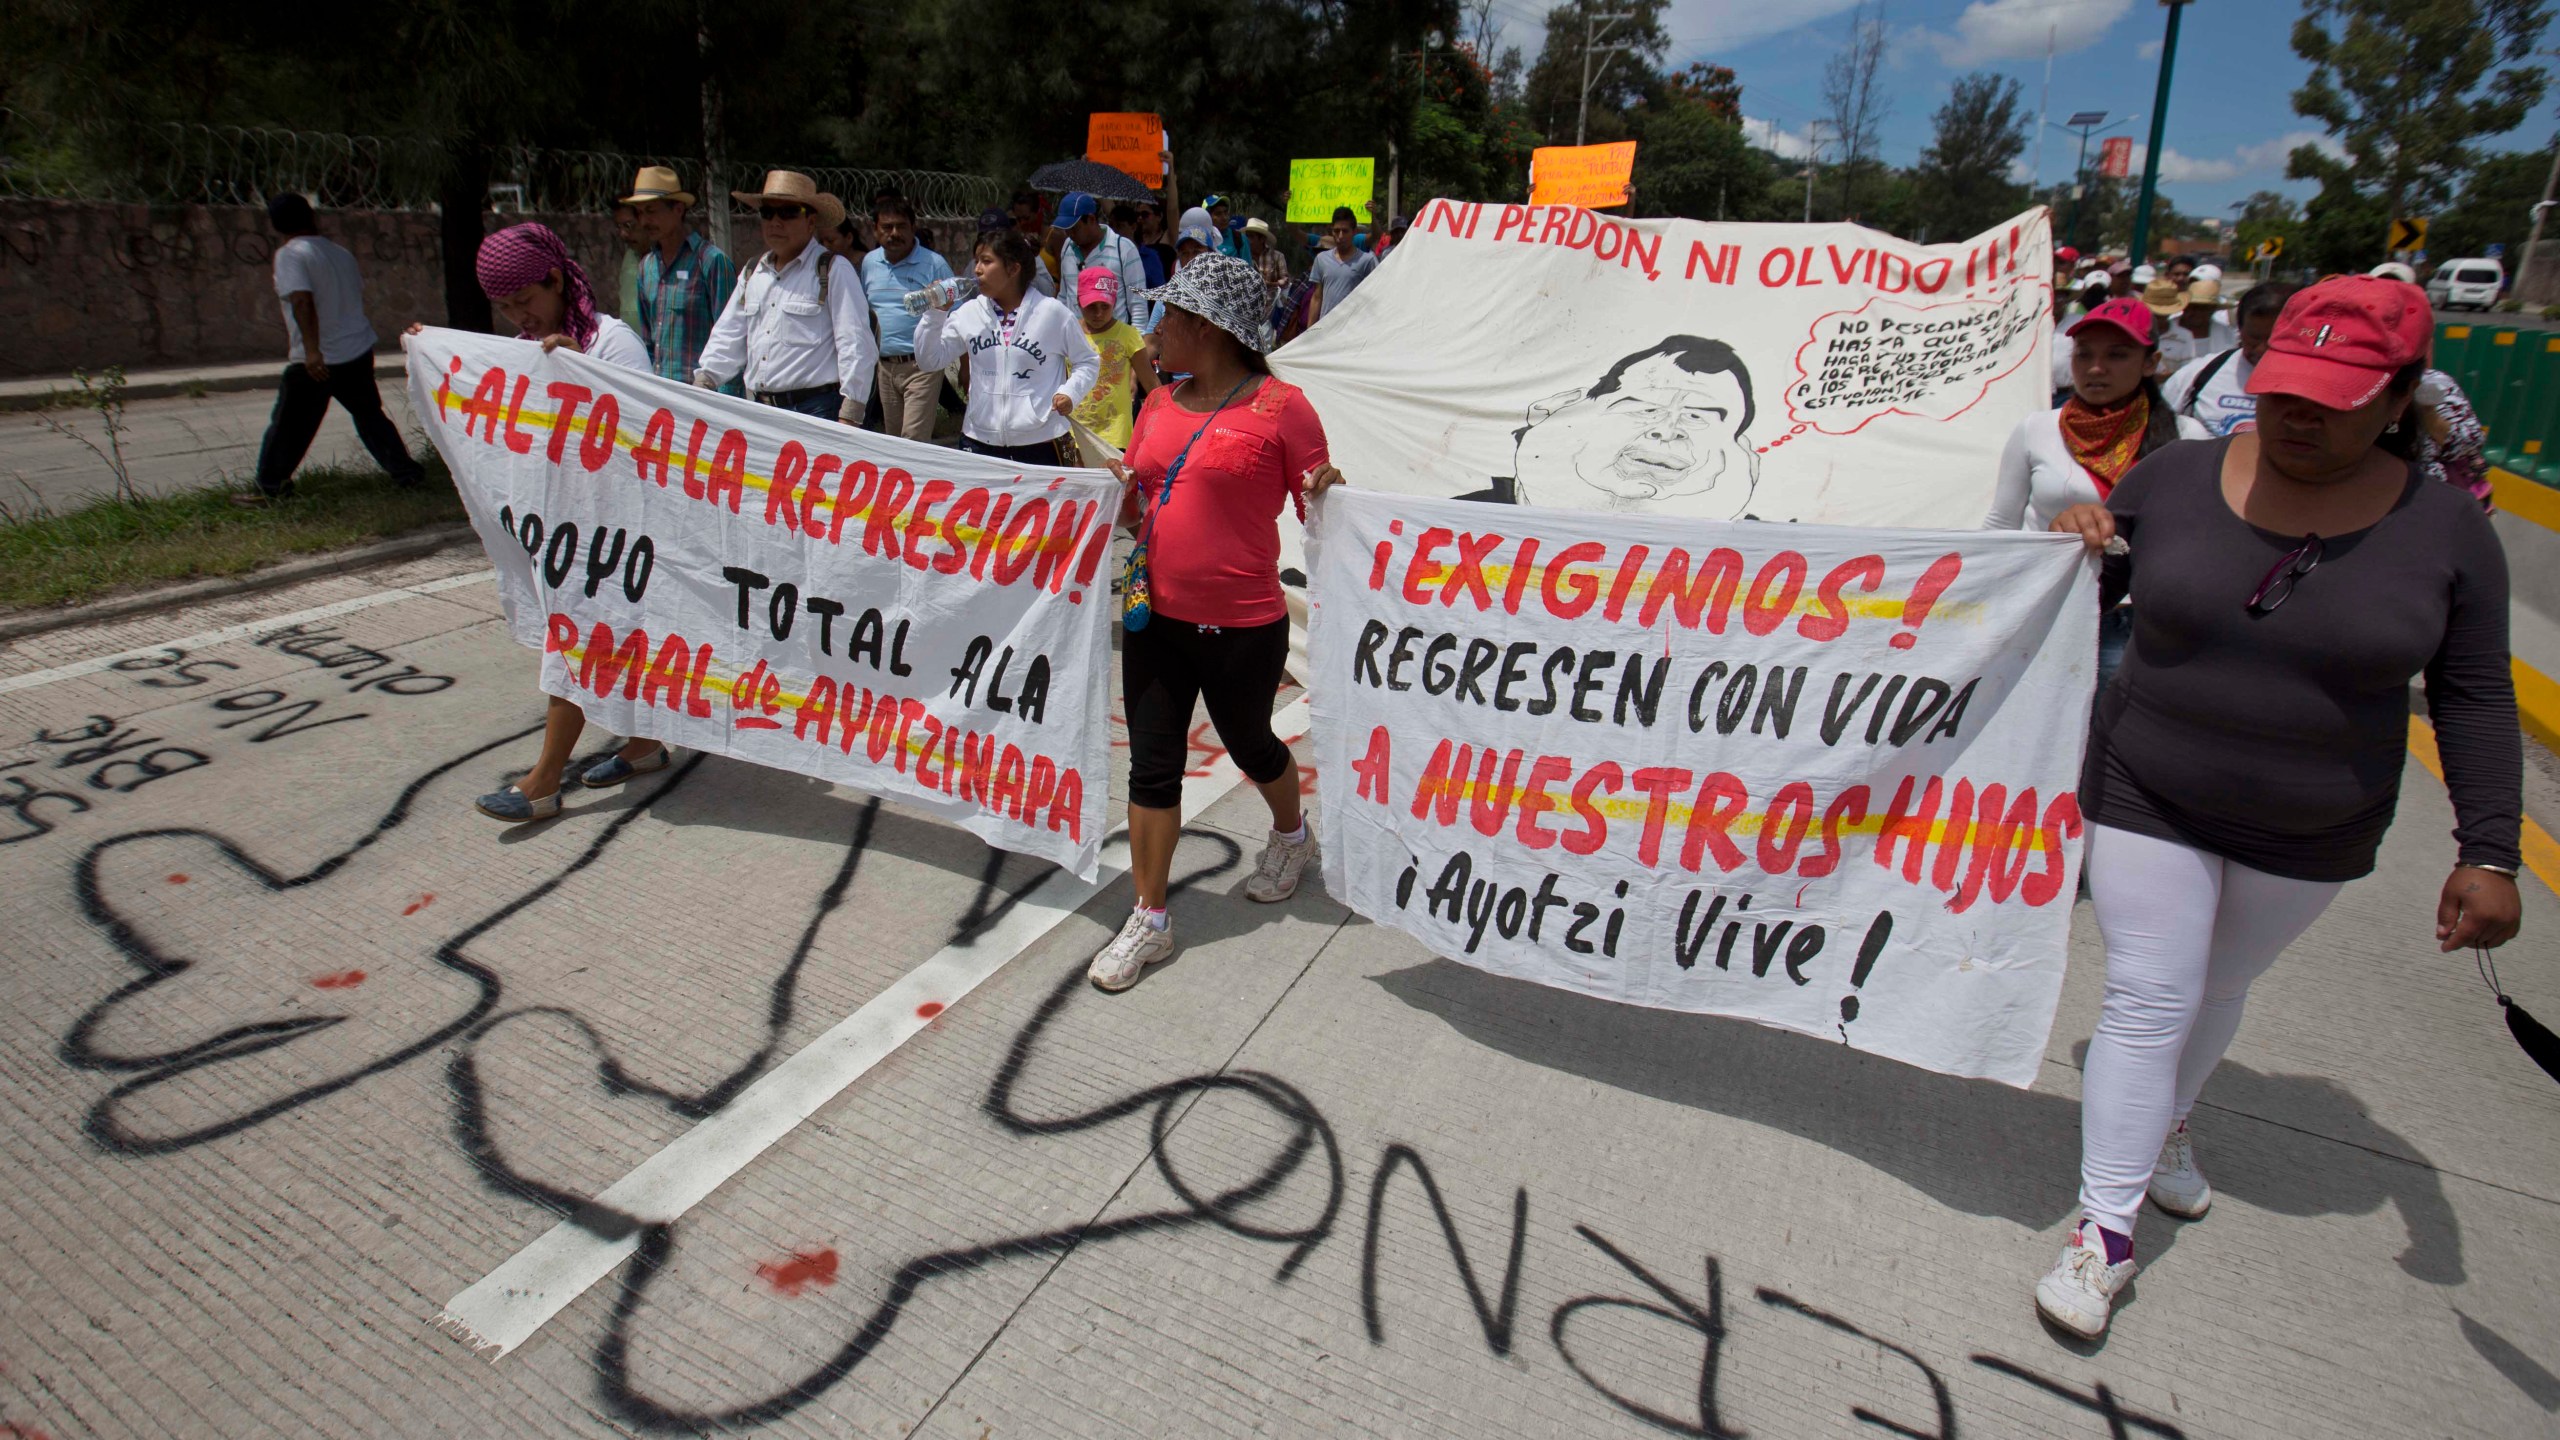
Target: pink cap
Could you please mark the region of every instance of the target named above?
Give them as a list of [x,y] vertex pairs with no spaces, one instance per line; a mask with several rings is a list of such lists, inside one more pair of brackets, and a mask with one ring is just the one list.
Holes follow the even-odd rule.
[[1078,275],[1077,295],[1079,307],[1096,303],[1116,303],[1120,297],[1121,285],[1119,278],[1112,270],[1102,266],[1087,266]]
[[2360,408],[2380,394],[2394,372],[2427,356],[2432,335],[2432,310],[2422,289],[2397,279],[2360,275],[2328,278],[2298,293],[2284,306],[2267,352],[2251,373],[2245,389],[2252,395],[2281,394],[2296,396],[2337,411]]
[[2146,348],[2152,346],[2153,312],[2140,297],[2128,295],[2108,300],[2094,308],[2068,328],[2066,335],[2075,337],[2081,332],[2094,326],[2103,326],[2117,330],[2133,343]]

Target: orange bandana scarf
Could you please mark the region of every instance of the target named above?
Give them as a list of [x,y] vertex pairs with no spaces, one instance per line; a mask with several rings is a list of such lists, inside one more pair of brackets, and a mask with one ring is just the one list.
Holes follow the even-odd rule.
[[2147,392],[2137,391],[2128,403],[2110,412],[2089,406],[2076,394],[2067,400],[2060,413],[2060,427],[2069,454],[2089,471],[2103,500],[2138,459],[2141,443],[2148,427],[2150,401]]

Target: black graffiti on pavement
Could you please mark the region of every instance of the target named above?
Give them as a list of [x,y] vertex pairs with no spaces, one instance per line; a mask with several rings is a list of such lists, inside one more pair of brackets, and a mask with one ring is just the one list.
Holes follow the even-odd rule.
[[456,683],[453,676],[423,672],[414,665],[401,662],[386,652],[351,641],[341,633],[305,623],[285,626],[255,637],[255,645],[299,658],[349,683],[349,694],[370,690],[401,696],[416,696],[439,693]]
[[130,794],[148,784],[210,764],[211,757],[193,748],[167,744],[164,737],[146,734],[107,715],[93,714],[79,727],[37,729],[29,743],[48,752],[0,764],[0,813],[8,822],[0,831],[0,846],[33,839],[52,832],[63,819],[91,812],[97,798]]

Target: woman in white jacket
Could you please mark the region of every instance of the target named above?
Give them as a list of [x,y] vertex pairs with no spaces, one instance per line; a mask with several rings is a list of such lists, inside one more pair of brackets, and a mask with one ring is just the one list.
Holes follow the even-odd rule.
[[[2014,429],[2002,456],[1992,504],[1982,528],[2044,533],[2058,514],[2076,505],[2103,504],[2113,485],[2141,459],[2174,440],[2210,437],[2202,423],[2174,414],[2162,398],[2156,372],[2160,353],[2152,337],[2152,314],[2139,298],[2128,296],[2102,302],[2068,327],[2063,337],[2070,348],[2071,394],[2059,408],[2030,414]],[[2129,602],[2101,617],[2098,681],[2101,689],[2112,676],[2132,630]]]
[[954,310],[932,308],[920,318],[914,339],[917,363],[921,371],[939,370],[965,354],[969,361],[967,406],[959,449],[1038,466],[1081,464],[1068,440],[1070,413],[1094,386],[1101,366],[1075,311],[1031,286],[1037,260],[1020,232],[1003,230],[982,233],[975,248],[975,273],[980,293]]

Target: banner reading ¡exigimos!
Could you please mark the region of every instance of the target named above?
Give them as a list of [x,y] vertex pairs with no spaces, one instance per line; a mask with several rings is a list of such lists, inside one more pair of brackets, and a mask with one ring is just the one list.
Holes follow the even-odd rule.
[[2037,1073],[2062,980],[2081,825],[2075,794],[2095,658],[2095,583],[2075,539],[2039,534],[1922,532],[1675,520],[1336,492],[1323,499],[1313,547],[1312,659],[1325,883],[1337,898],[1453,958],[1490,971],[1644,1006],[1734,1015],[1829,1038],[1931,1069],[2027,1086]]
[[1046,858],[1090,879],[1096,871],[1108,801],[1108,579],[1100,575],[1120,487],[1104,472],[1020,467],[835,425],[524,342],[432,328],[408,339],[411,393],[492,557],[511,634],[542,652],[541,685],[612,730],[835,781],[916,804],[1004,848]]

